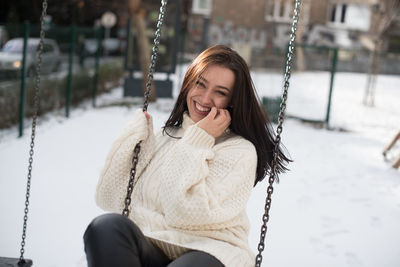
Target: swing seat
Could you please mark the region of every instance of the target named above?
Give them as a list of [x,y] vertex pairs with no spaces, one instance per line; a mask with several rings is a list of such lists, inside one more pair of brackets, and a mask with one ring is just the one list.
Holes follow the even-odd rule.
[[0,257],[0,267],[28,267],[32,266],[33,263],[32,260],[28,259],[24,259],[24,262],[19,263],[20,259],[18,258],[12,258]]

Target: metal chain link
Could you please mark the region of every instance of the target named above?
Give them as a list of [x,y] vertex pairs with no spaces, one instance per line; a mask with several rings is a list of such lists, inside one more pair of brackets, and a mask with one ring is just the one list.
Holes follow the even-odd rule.
[[165,14],[166,6],[168,1],[166,0],[161,0],[161,5],[157,24],[157,28],[155,33],[154,44],[152,49],[151,62],[149,69],[148,80],[146,84],[146,90],[144,96],[144,102],[143,111],[147,111],[148,103],[148,99],[150,94],[154,71],[155,71],[155,65],[157,60],[160,40],[161,34],[161,29],[162,27]]
[[130,212],[129,208],[131,203],[131,196],[133,189],[137,182],[137,178],[135,181],[136,167],[138,161],[138,157],[140,150],[140,146],[141,142],[140,142],[135,146],[134,151],[134,155],[132,161],[132,167],[130,173],[130,178],[128,184],[127,190],[127,194],[124,203],[124,208],[121,214],[127,217],[128,217]]
[[29,155],[29,160],[27,180],[26,195],[24,214],[23,228],[21,245],[19,262],[21,263],[25,262],[23,257],[25,250],[24,248],[25,246],[26,233],[29,208],[29,203],[31,183],[32,173],[32,168],[34,149],[34,144],[36,129],[36,124],[39,106],[40,100],[39,91],[40,79],[40,75],[42,60],[43,44],[45,36],[44,27],[44,19],[47,13],[47,0],[43,0],[42,7],[42,12],[40,20],[40,37],[38,59],[36,66],[36,76],[34,92],[34,112],[32,120],[32,127],[30,148]]
[[[158,47],[160,42],[161,34],[161,30],[163,23],[167,2],[167,0],[161,0],[161,5],[157,23],[157,28],[155,34],[154,41],[154,45],[152,49],[151,62],[149,68],[148,80],[146,84],[146,90],[144,94],[144,99],[143,112],[147,111],[149,95],[150,95],[152,80],[153,82],[153,77],[158,54]],[[129,208],[131,203],[131,197],[133,189],[136,184],[138,179],[135,180],[136,167],[138,160],[138,154],[139,156],[141,141],[134,147],[134,153],[132,161],[132,167],[130,173],[130,178],[128,184],[127,190],[127,194],[124,201],[124,208],[121,215],[128,217],[130,212]]]
[[265,203],[264,212],[262,219],[263,223],[261,227],[260,240],[258,246],[258,253],[255,260],[255,266],[260,267],[262,262],[262,253],[265,247],[265,239],[267,231],[267,223],[270,217],[269,213],[271,205],[271,198],[273,191],[273,184],[275,180],[276,176],[277,161],[279,153],[279,148],[281,139],[282,127],[284,119],[286,107],[286,102],[288,94],[289,81],[291,74],[291,66],[295,48],[295,44],[297,27],[299,19],[299,14],[300,10],[301,0],[295,0],[295,5],[290,37],[289,44],[289,48],[285,64],[286,64],[285,72],[284,77],[284,89],[280,109],[279,118],[279,122],[277,128],[277,135],[275,140],[274,157],[272,163],[269,180],[269,185],[267,188],[267,195]]

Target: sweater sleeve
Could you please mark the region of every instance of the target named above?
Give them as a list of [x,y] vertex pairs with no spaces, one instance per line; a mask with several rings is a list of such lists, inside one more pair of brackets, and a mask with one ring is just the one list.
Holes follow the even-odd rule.
[[236,138],[236,142],[225,141],[230,144],[221,144],[214,148],[214,138],[196,125],[191,125],[186,131],[182,139],[177,142],[175,149],[168,154],[168,158],[163,166],[163,180],[160,190],[163,209],[167,223],[172,227],[189,230],[225,227],[223,222],[228,222],[244,211],[254,183],[257,163],[257,156],[254,146],[248,141],[242,138]]
[[142,110],[138,109],[135,113],[132,120],[128,123],[120,135],[113,143],[109,152],[97,186],[96,195],[96,201],[98,206],[107,211],[120,212],[122,211],[126,194],[128,182],[130,177],[130,172],[132,165],[133,151],[137,143],[141,140],[141,147],[136,168],[135,180],[139,177],[149,162],[154,152],[155,142],[155,137],[153,132],[152,119],[147,124],[147,120]]

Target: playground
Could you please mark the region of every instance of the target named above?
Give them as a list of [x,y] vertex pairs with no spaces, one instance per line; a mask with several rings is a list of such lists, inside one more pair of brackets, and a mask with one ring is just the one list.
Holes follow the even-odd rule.
[[[333,4],[327,0],[312,11],[312,0],[303,2],[304,12],[300,13],[301,1],[255,1],[251,8],[241,8],[241,1],[228,1],[233,6],[228,15],[222,2],[201,1],[171,1],[166,16],[166,1],[161,1],[161,7],[154,1],[130,0],[122,9],[122,3],[114,4],[114,10],[90,14],[84,1],[78,1],[71,20],[51,16],[58,13],[43,0],[41,17],[36,7],[35,16],[20,9],[16,12],[27,19],[9,21],[0,27],[1,66],[0,81],[0,211],[3,215],[0,226],[0,265],[17,264],[47,267],[115,265],[117,260],[132,260],[139,265],[152,265],[148,260],[176,266],[212,261],[219,266],[251,266],[255,255],[255,266],[397,267],[400,263],[398,223],[400,219],[400,109],[398,37],[393,30],[398,27],[399,1]],[[138,108],[152,115],[155,132],[160,131],[169,117],[177,99],[180,117],[186,109],[197,126],[190,128],[213,137],[213,145],[206,151],[214,156],[203,158],[196,154],[205,150],[186,142],[186,134],[178,141],[157,136],[154,152],[142,171],[139,150],[153,140],[134,136],[142,133],[137,126],[113,146],[114,155],[97,199],[117,205],[127,169],[131,170],[123,214],[133,221],[113,215],[113,224],[124,221],[131,228],[111,227],[102,218],[91,224],[83,242],[83,233],[92,219],[104,213],[95,203],[96,186],[111,145]],[[255,157],[239,156],[242,148],[249,154],[253,148],[220,137],[231,132],[249,140],[257,149],[258,163]],[[191,72],[183,79],[190,63],[200,51],[215,44],[193,62],[196,86],[191,87]],[[257,166],[256,182],[267,169],[271,174],[253,188],[248,202],[253,174],[252,166]],[[286,173],[274,177],[284,154],[292,160]],[[217,64],[201,69],[209,57],[201,57],[214,50]],[[272,122],[274,137],[266,129],[269,124],[260,107],[265,109]],[[161,250],[149,243],[153,233],[163,233],[154,239]],[[243,164],[230,160],[229,156],[238,156]],[[85,13],[91,18],[87,21],[78,15]],[[132,160],[131,145],[137,143]],[[181,126],[179,120],[167,126]],[[177,177],[185,167],[189,172]],[[167,220],[179,218],[176,225]],[[155,211],[146,218],[144,211]],[[15,11],[9,4],[7,14]],[[230,64],[236,65],[240,70],[231,69]],[[178,154],[180,160],[169,161]],[[251,227],[247,234],[247,217]],[[136,242],[125,242],[132,237]]]

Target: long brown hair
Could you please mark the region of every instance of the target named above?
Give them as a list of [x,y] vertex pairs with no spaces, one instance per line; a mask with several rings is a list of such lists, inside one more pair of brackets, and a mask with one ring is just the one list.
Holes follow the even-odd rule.
[[[169,127],[180,127],[182,124],[184,112],[188,110],[186,101],[187,95],[205,69],[211,65],[218,65],[230,69],[235,74],[235,80],[232,98],[230,104],[231,119],[230,130],[253,143],[257,152],[258,159],[255,184],[263,179],[270,171],[273,158],[275,143],[275,136],[269,119],[264,109],[260,106],[260,102],[250,75],[249,69],[246,63],[240,55],[229,47],[222,45],[216,45],[207,49],[195,58],[189,67],[184,78],[180,93],[171,114],[164,127],[164,134]],[[290,160],[285,156],[280,146],[277,158],[277,165],[276,169],[278,174],[287,170],[286,165]]]

